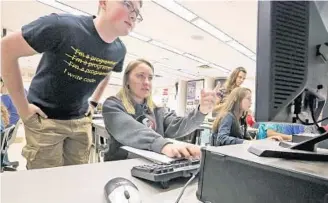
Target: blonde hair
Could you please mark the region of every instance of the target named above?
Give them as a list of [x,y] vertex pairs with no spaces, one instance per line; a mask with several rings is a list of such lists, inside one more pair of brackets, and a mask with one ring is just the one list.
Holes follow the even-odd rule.
[[236,82],[238,76],[240,72],[245,72],[243,73],[247,74],[247,72],[245,68],[243,67],[237,67],[230,75],[227,80],[226,80],[224,84],[224,88],[226,89],[226,93],[229,94],[230,94],[230,91],[231,93],[233,89],[237,87]]
[[2,119],[5,126],[4,126],[5,128],[8,124],[9,126],[9,114],[7,109],[3,103],[1,101],[1,119]]
[[[133,99],[131,93],[131,91],[128,84],[129,76],[130,72],[141,64],[145,64],[151,68],[154,72],[154,69],[151,63],[148,61],[144,59],[138,59],[134,61],[131,61],[127,66],[124,72],[123,81],[123,87],[122,87],[117,95],[117,97],[121,100],[126,111],[130,114],[135,114],[135,111]],[[146,103],[149,109],[149,110],[153,112],[153,110],[155,107],[152,97],[151,93],[146,99]]]
[[242,87],[238,87],[234,89],[233,89],[231,93],[228,96],[225,102],[222,104],[216,107],[216,112],[219,112],[213,124],[213,132],[216,133],[218,132],[218,127],[220,124],[222,119],[230,112],[234,114],[236,116],[240,115],[241,113],[243,114],[246,112],[241,112],[240,105],[243,99],[246,97],[247,93],[247,92],[251,93],[251,90],[247,88]]

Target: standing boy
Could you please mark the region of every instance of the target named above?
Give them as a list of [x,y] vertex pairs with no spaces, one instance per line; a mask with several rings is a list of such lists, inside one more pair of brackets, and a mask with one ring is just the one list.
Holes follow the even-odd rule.
[[[91,131],[91,106],[96,106],[108,82],[111,71],[121,72],[126,52],[126,48],[118,37],[128,35],[137,23],[143,20],[139,12],[142,5],[142,1],[129,1],[123,0],[117,1],[105,0],[99,2],[99,13],[98,17],[86,16],[75,16],[67,14],[53,14],[42,17],[22,27],[21,31],[7,36],[1,40],[2,52],[2,77],[7,86],[10,95],[24,123],[27,143],[22,152],[23,156],[27,159],[27,169],[56,167],[64,165],[83,164],[88,162],[92,138]],[[22,80],[17,60],[21,57],[33,55],[39,53],[44,53],[37,69],[36,74],[31,83],[27,98],[25,97]]]

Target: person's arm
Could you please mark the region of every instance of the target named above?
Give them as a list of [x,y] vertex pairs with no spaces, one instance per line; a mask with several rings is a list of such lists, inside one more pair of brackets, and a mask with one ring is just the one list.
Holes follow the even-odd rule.
[[[113,72],[110,72],[98,85],[96,89],[93,93],[91,97],[91,101],[98,103],[110,80],[111,74]],[[124,57],[117,63],[113,69],[114,72],[122,72],[124,60],[125,60],[126,49],[123,43],[122,44],[122,50]]]
[[19,66],[18,61],[19,58],[25,56],[29,56],[33,55],[37,53],[34,49],[30,47],[23,37],[21,32],[17,32],[4,37],[1,41],[1,72],[4,82],[6,85],[9,93],[12,99],[14,104],[17,108],[20,115],[27,116],[28,112],[25,111],[28,109],[28,102],[24,90],[23,83]]
[[205,91],[204,88],[201,92],[200,104],[197,109],[189,113],[187,117],[178,117],[172,113],[165,115],[164,120],[164,133],[166,137],[169,137],[174,138],[183,136],[187,135],[197,129],[201,124],[204,120],[206,115],[210,112],[212,111],[215,101],[215,92],[213,91]]
[[180,117],[176,116],[176,114],[172,112],[166,113],[164,116],[164,135],[165,137],[174,138],[185,136],[191,133],[197,129],[202,123],[204,120],[206,115],[202,113],[197,109],[196,109],[191,112],[185,117]]
[[90,98],[89,105],[89,106],[86,113],[84,114],[87,116],[93,115],[95,107],[96,108],[97,108],[99,101],[103,93],[108,85],[108,84],[110,77],[111,73],[109,73],[98,85],[97,87]]
[[94,92],[93,93],[91,97],[91,101],[93,101],[97,103],[98,103],[103,93],[108,85],[110,79],[111,73],[109,73],[98,85]]
[[1,41],[1,73],[13,102],[22,118],[26,118],[37,112],[42,116],[46,116],[39,108],[33,105],[29,104],[24,91],[23,83],[19,67],[18,60],[20,57],[29,56],[48,51],[55,50],[62,41],[61,34],[63,30],[63,26],[59,27],[58,24],[58,17],[55,13],[48,16],[42,17],[23,27],[21,31],[5,36]]
[[227,114],[222,120],[218,128],[218,133],[216,141],[216,146],[230,145],[235,144],[241,144],[245,141],[242,139],[231,136],[231,128],[233,124],[234,120],[232,116],[233,115]]
[[221,103],[224,97],[226,97],[226,90],[224,88],[220,88],[217,92],[216,90],[216,100],[217,102],[216,103],[217,105]]
[[171,143],[153,130],[149,128],[135,120],[132,116],[125,112],[124,108],[119,102],[116,98],[110,98],[105,101],[103,107],[103,116],[106,128],[110,135],[116,140],[123,145],[129,146],[140,149],[150,150],[159,153],[161,153],[163,147],[167,144]]

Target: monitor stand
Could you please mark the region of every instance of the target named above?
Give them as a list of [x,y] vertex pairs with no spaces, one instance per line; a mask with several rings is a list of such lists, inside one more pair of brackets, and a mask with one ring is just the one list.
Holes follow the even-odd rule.
[[297,144],[293,143],[281,142],[278,145],[272,142],[260,142],[252,144],[249,148],[248,151],[258,156],[263,157],[270,157],[290,159],[294,159],[312,161],[328,161],[328,150],[326,149],[316,148],[316,144],[324,140],[328,139],[328,131],[323,134]]

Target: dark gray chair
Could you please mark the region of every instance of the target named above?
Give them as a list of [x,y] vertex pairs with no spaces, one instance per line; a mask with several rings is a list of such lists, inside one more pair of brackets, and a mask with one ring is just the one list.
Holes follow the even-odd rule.
[[7,153],[10,143],[12,143],[11,140],[15,133],[16,125],[11,125],[7,127],[1,133],[1,171],[1,172],[6,171],[16,171],[16,169],[18,166],[18,162],[14,162],[4,163],[4,158]]

